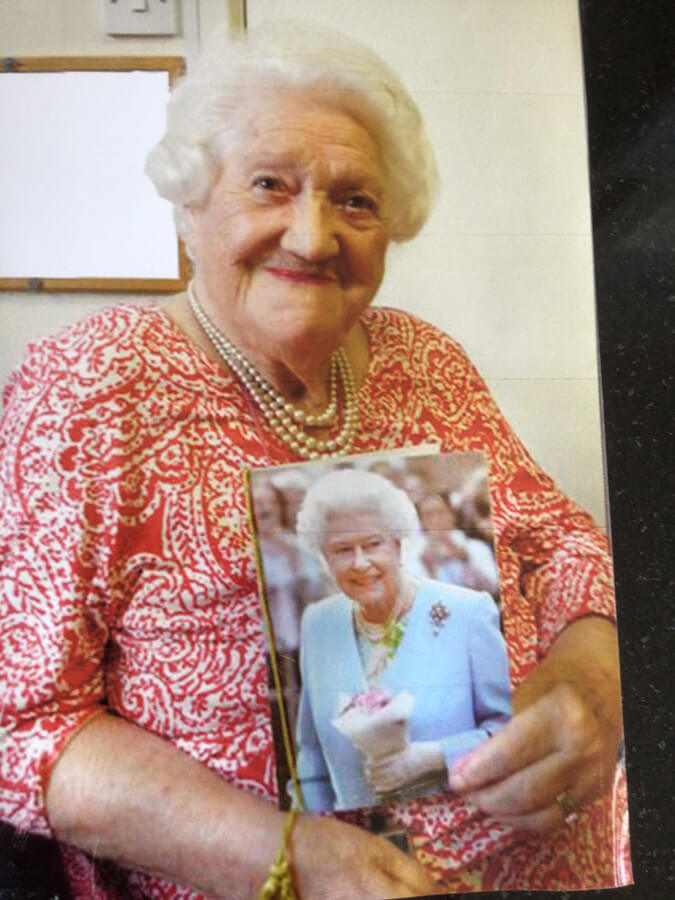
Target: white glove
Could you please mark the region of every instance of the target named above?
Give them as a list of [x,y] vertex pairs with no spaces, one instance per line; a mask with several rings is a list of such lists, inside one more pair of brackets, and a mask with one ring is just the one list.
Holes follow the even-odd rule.
[[366,778],[377,793],[386,793],[397,789],[427,774],[445,770],[445,761],[440,742],[436,741],[421,741],[407,744],[402,750],[387,756],[367,758],[365,765]]

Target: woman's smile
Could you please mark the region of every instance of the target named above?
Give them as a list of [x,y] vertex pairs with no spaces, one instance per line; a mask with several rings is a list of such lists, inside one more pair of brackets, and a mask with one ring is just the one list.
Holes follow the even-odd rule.
[[296,268],[292,268],[272,266],[266,266],[266,272],[283,281],[290,282],[295,282],[301,284],[324,285],[330,284],[336,281],[336,278],[318,272],[314,272]]
[[335,513],[327,518],[327,535],[323,545],[323,553],[332,576],[339,589],[362,607],[367,618],[374,622],[387,619],[396,605],[400,587],[401,564],[400,555],[400,541],[388,533],[378,514],[365,512],[361,513]]

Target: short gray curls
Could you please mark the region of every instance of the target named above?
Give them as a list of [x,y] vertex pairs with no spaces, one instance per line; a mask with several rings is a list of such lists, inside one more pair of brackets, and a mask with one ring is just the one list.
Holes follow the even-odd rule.
[[330,516],[336,514],[350,514],[371,513],[378,518],[384,531],[403,540],[419,528],[419,520],[414,505],[405,492],[395,486],[386,478],[377,474],[356,469],[341,469],[320,477],[306,494],[297,517],[296,533],[303,544],[312,552],[321,555],[321,546],[328,533],[327,522]]
[[247,100],[251,90],[305,88],[326,91],[328,101],[352,114],[369,132],[379,148],[384,169],[391,240],[404,241],[415,236],[427,220],[437,191],[438,179],[436,163],[418,107],[395,74],[373,51],[335,30],[301,21],[282,21],[261,25],[235,39],[223,32],[216,35],[172,93],[167,110],[167,133],[147,157],[146,170],[160,195],[173,202],[178,231],[185,235],[184,208],[205,202],[214,180],[219,162],[226,160],[228,148],[233,146],[246,122]]

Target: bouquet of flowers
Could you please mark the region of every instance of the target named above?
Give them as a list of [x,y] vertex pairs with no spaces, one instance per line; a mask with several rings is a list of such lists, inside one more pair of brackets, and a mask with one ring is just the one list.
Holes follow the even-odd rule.
[[342,734],[349,738],[354,746],[364,755],[366,761],[391,754],[403,750],[408,740],[407,726],[414,701],[413,695],[406,691],[393,694],[381,688],[374,687],[363,693],[355,695],[341,695],[337,715],[330,721]]

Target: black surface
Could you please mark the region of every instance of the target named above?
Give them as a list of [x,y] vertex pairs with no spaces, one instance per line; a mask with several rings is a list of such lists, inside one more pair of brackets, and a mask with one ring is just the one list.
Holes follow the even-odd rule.
[[673,806],[673,647],[675,643],[673,503],[675,488],[673,441],[673,377],[675,350],[675,7],[672,2],[581,0],[588,111],[595,264],[608,471],[621,645],[628,776],[635,886],[604,895],[655,899],[675,897]]
[[26,834],[20,834],[4,823],[0,823],[0,900],[69,900],[70,896],[63,876],[60,855],[54,842]]

